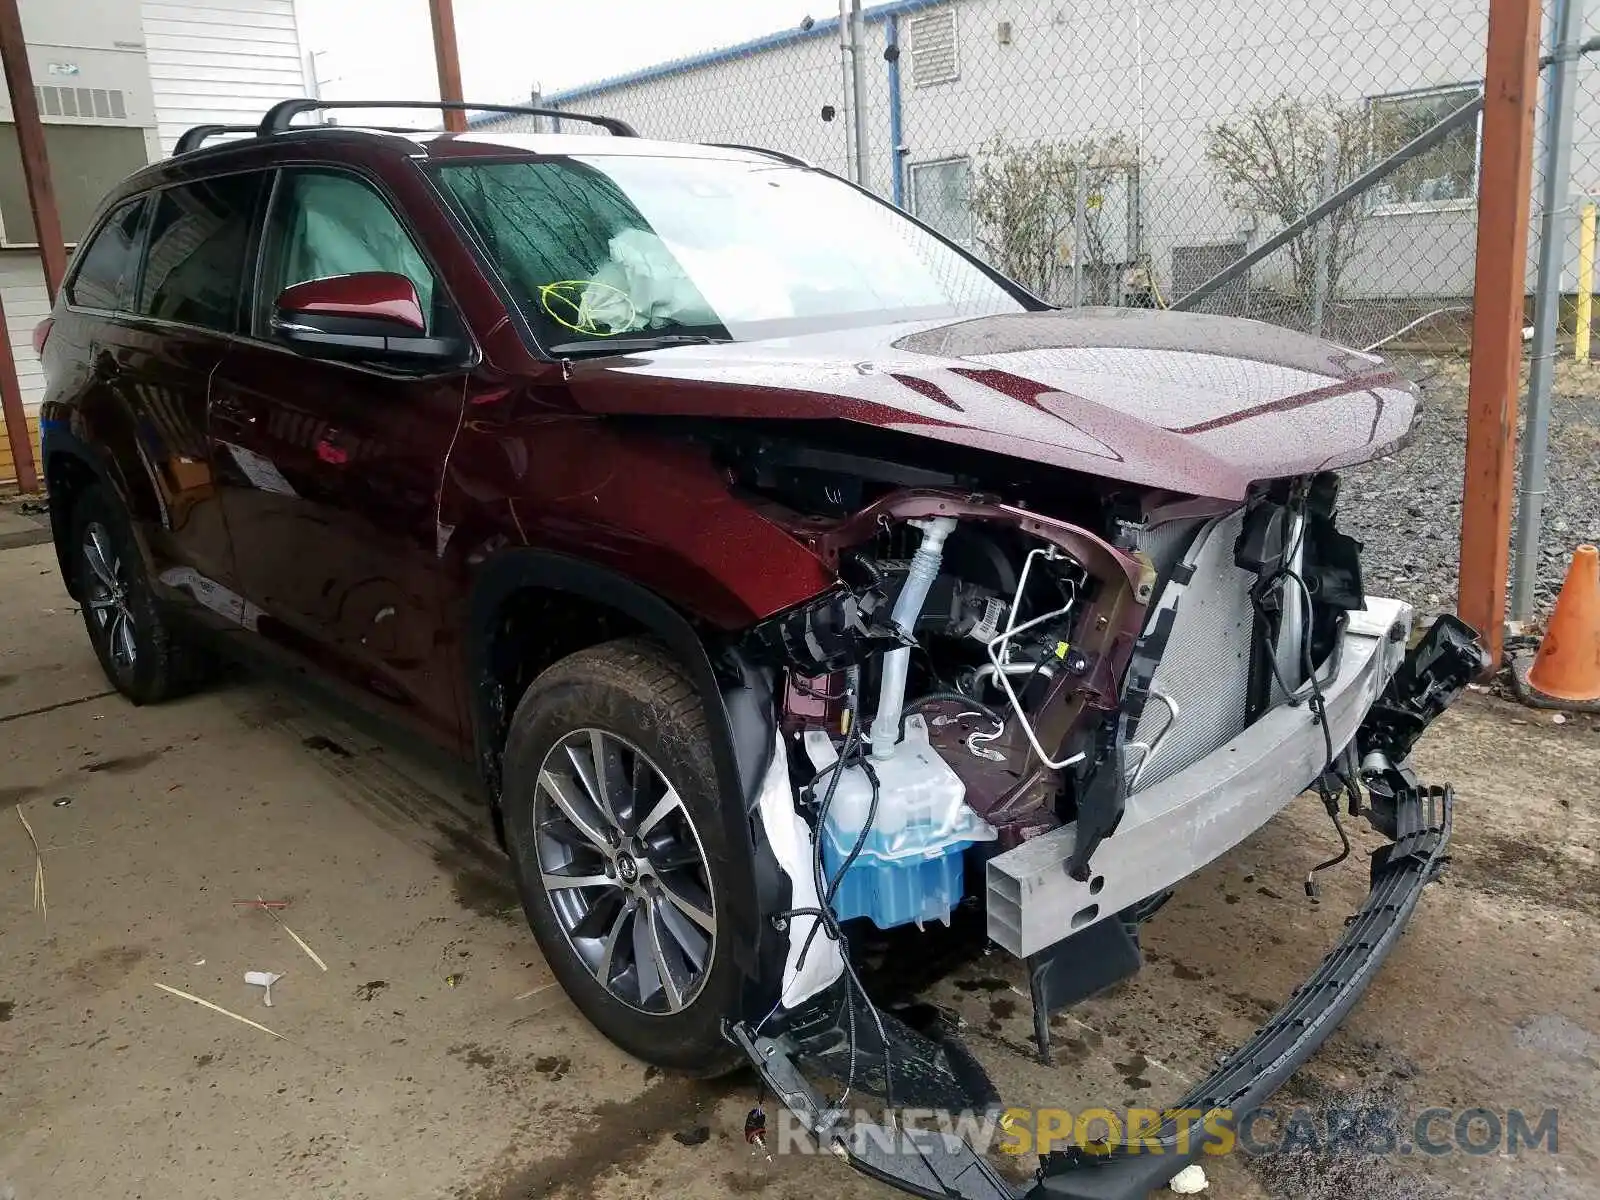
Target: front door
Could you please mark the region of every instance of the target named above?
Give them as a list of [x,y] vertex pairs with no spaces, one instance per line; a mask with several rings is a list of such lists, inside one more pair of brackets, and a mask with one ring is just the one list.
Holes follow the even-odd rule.
[[281,172],[269,207],[250,340],[237,343],[212,377],[211,431],[223,486],[223,502],[253,626],[281,650],[359,690],[373,706],[455,747],[462,744],[456,674],[441,628],[438,496],[443,465],[461,417],[467,368],[410,370],[397,363],[360,363],[305,356],[273,338],[269,323],[273,300],[284,288],[307,280],[362,271],[393,271],[410,277],[430,318],[429,334],[459,333],[458,319],[416,243],[372,181],[342,169],[300,168]]

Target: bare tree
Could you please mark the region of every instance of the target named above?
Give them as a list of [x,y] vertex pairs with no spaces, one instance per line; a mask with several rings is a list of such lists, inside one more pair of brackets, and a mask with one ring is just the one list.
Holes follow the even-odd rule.
[[1132,182],[1139,162],[1130,141],[1120,136],[1074,142],[1043,142],[1014,145],[997,135],[980,150],[970,201],[978,245],[995,266],[1042,297],[1059,301],[1069,288],[1073,266],[1077,177],[1081,165],[1086,177],[1085,245],[1076,250],[1086,271],[1118,265],[1107,260],[1115,222],[1127,223],[1130,214],[1106,203],[1119,175]]
[[[1372,133],[1367,113],[1360,106],[1343,106],[1336,99],[1284,96],[1248,107],[1229,120],[1210,126],[1205,156],[1220,177],[1229,205],[1286,226],[1300,219],[1325,199],[1328,155],[1332,146],[1335,190],[1352,180],[1368,165]],[[1337,295],[1340,278],[1355,252],[1366,205],[1359,199],[1344,205],[1288,243],[1293,290],[1308,305],[1316,292],[1317,248],[1320,238],[1331,237],[1327,266],[1327,296]]]

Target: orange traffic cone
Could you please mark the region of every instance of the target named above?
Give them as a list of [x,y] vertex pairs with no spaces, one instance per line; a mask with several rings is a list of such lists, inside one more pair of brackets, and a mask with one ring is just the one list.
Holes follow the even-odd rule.
[[1535,690],[1553,698],[1582,702],[1600,700],[1600,551],[1593,545],[1578,546],[1551,619],[1532,668],[1528,672],[1528,682]]

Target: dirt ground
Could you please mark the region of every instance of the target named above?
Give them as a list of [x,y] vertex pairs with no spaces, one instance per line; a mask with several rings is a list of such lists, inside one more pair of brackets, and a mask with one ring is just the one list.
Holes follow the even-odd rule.
[[[832,1159],[754,1156],[740,1134],[755,1089],[749,1076],[701,1084],[658,1075],[603,1042],[551,983],[478,815],[456,781],[278,684],[240,680],[174,705],[137,710],[108,693],[46,546],[0,552],[0,1195],[15,1200],[88,1196],[281,1200],[286,1196],[519,1200],[531,1196],[889,1197]],[[1418,757],[1432,779],[1454,781],[1460,794],[1453,864],[1353,1015],[1278,1099],[1284,1105],[1559,1111],[1559,1152],[1371,1156],[1309,1152],[1207,1161],[1211,1197],[1568,1197],[1600,1196],[1600,730],[1585,717],[1563,723],[1475,694],[1431,731]],[[925,996],[963,1015],[969,1040],[1013,1103],[1154,1104],[1177,1097],[1310,972],[1366,889],[1362,859],[1325,874],[1321,903],[1304,898],[1302,875],[1334,842],[1321,807],[1307,800],[1184,887],[1146,929],[1147,967],[1134,981],[1057,1021],[1058,1067],[1033,1062],[1020,966],[998,952],[963,964]],[[323,972],[268,913],[236,902],[259,897],[290,902],[280,916],[327,964]],[[158,982],[224,1006],[272,1029],[280,1040],[161,990]],[[35,860],[19,812],[42,846],[48,918],[31,906]],[[284,972],[269,1010],[240,977],[247,969]]]

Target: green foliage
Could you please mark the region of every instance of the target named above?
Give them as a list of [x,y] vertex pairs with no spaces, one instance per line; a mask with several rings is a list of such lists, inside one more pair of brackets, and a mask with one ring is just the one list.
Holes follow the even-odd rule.
[[[1363,107],[1342,105],[1333,98],[1305,98],[1285,95],[1251,106],[1208,129],[1206,157],[1220,180],[1230,206],[1261,217],[1280,229],[1298,220],[1322,202],[1326,195],[1349,182],[1369,165],[1372,139],[1371,123]],[[1331,237],[1328,259],[1328,296],[1337,296],[1340,277],[1356,250],[1366,203],[1357,197],[1288,243],[1293,292],[1309,303],[1314,292],[1318,239]]]
[[1046,299],[1059,300],[1069,292],[1073,268],[1074,217],[1080,168],[1085,172],[1086,199],[1082,261],[1086,268],[1109,266],[1105,252],[1114,223],[1126,223],[1128,215],[1105,202],[1119,176],[1136,179],[1138,159],[1130,139],[1117,135],[1102,139],[1012,145],[997,134],[979,152],[970,202],[978,243],[990,263]]

